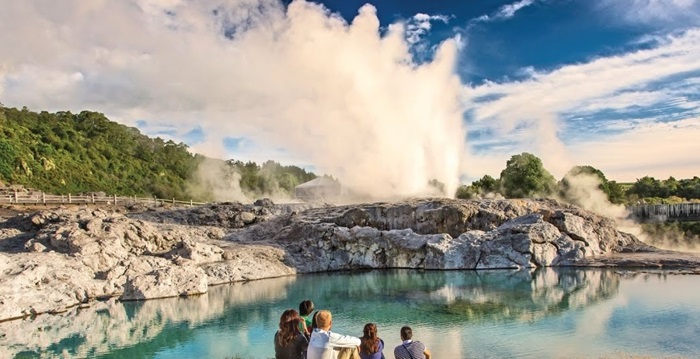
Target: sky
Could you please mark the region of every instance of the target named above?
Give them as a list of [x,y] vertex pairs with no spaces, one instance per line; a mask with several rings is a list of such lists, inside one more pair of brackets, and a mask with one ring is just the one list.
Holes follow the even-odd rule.
[[497,178],[510,157],[526,151],[537,155],[556,178],[561,178],[573,165],[592,165],[617,182],[631,182],[644,176],[690,178],[700,173],[700,0],[521,0],[517,1],[337,0],[318,1],[242,0],[30,0],[26,1],[0,0],[0,100],[5,106],[29,108],[36,111],[89,110],[105,113],[110,119],[138,128],[143,133],[187,143],[193,151],[217,158],[262,161],[271,159],[334,175],[352,187],[369,189],[376,194],[414,194],[423,190],[428,179],[437,178],[451,189],[487,174]]

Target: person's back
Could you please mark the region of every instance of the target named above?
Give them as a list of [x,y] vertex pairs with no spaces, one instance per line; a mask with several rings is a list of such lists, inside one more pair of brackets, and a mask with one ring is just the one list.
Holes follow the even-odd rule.
[[304,353],[307,348],[308,343],[306,337],[300,333],[296,334],[293,340],[284,344],[280,338],[280,332],[278,331],[275,335],[275,359],[304,359]]
[[360,343],[360,339],[352,336],[343,335],[336,333],[330,331],[332,321],[332,317],[330,311],[322,310],[317,313],[315,317],[317,321],[318,328],[314,329],[311,335],[307,351],[307,359],[337,359],[337,350],[334,348],[356,348]]
[[301,318],[305,320],[305,325],[300,325],[300,330],[304,331],[308,334],[311,334],[312,330],[312,313],[314,309],[314,303],[310,300],[303,300],[299,305],[299,313]]
[[298,326],[303,320],[298,316],[298,312],[292,309],[288,309],[281,315],[279,329],[275,334],[274,338],[275,350],[275,359],[304,359],[306,350],[308,343],[307,339],[304,334],[299,331]]
[[385,359],[383,354],[384,344],[383,340],[378,336],[376,324],[372,323],[367,323],[363,329],[363,337],[360,338],[361,342],[359,355],[361,359]]
[[412,328],[405,326],[401,328],[401,339],[403,343],[397,346],[394,350],[394,355],[395,359],[430,359],[431,355],[430,353],[424,344],[418,341],[412,341]]

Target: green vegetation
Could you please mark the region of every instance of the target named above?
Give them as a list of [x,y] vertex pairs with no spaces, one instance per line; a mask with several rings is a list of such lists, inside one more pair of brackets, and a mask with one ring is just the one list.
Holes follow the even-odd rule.
[[286,194],[293,195],[295,187],[300,184],[311,180],[317,177],[316,175],[296,166],[283,166],[277,162],[269,160],[259,166],[254,162],[248,162],[244,163],[240,161],[230,160],[225,162],[228,167],[241,176],[240,185],[244,193],[251,197],[258,197],[271,194]]
[[546,195],[552,192],[556,186],[556,181],[552,175],[544,168],[541,160],[537,157],[529,153],[523,153],[521,154],[512,156],[507,162],[506,167],[500,174],[500,179],[501,187],[505,196],[509,198],[520,198]]
[[[602,171],[591,166],[575,166],[557,183],[543,166],[540,159],[528,152],[510,157],[498,180],[487,175],[469,185],[460,186],[455,193],[456,197],[466,199],[494,195],[499,195],[508,198],[537,197],[555,197],[573,204],[579,205],[584,200],[590,200],[590,192],[580,190],[581,185],[595,186],[605,194],[609,202],[616,204],[668,204],[700,201],[700,178],[696,176],[691,179],[676,180],[673,176],[661,181],[648,176],[638,179],[635,183],[627,184],[608,180]],[[694,249],[700,246],[700,222],[645,223],[642,228],[654,244],[673,246],[684,245]]]
[[598,182],[597,188],[598,188],[605,193],[609,202],[617,204],[625,203],[625,193],[622,185],[619,184],[615,181],[609,181],[603,173],[602,171],[591,166],[585,165],[587,166],[575,166],[571,169],[569,171],[559,183],[558,187],[560,196],[564,198],[570,197],[569,194],[573,186],[572,182],[573,178],[585,176]]
[[[191,153],[185,144],[146,136],[136,129],[110,121],[101,113],[86,111],[76,114],[69,112],[35,112],[0,106],[0,182],[7,184],[17,184],[54,194],[96,192],[100,191],[111,194],[145,196],[156,196],[160,198],[190,198],[202,201],[214,200],[213,190],[197,174],[199,166],[208,158]],[[284,166],[270,160],[259,167],[255,162],[220,161],[228,173],[239,173],[241,191],[251,197],[274,192],[279,194],[291,193],[296,185],[315,178],[314,174],[295,166]]]
[[644,199],[645,202],[654,204],[661,203],[680,203],[690,199],[700,199],[700,178],[696,176],[691,179],[685,179],[677,180],[673,177],[663,180],[658,180],[652,177],[646,176],[639,179],[626,191],[630,199],[635,200]]
[[495,179],[487,175],[469,185],[463,185],[458,188],[455,195],[458,198],[468,199],[486,195],[490,193],[510,198],[537,197],[556,197],[566,200],[572,200],[572,191],[575,186],[573,181],[583,178],[596,185],[607,197],[611,203],[620,204],[629,204],[644,203],[649,204],[672,203],[679,203],[691,201],[700,201],[700,177],[677,180],[673,177],[660,181],[648,176],[642,178],[630,184],[608,180],[602,171],[591,166],[574,166],[558,183],[543,166],[539,158],[529,153],[522,153],[511,157],[506,164],[506,168],[501,172],[500,178]]

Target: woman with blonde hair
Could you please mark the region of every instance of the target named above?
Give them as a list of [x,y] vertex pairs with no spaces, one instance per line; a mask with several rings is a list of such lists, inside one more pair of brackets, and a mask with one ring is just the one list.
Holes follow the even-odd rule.
[[382,339],[378,337],[376,324],[372,323],[367,323],[364,327],[363,331],[363,335],[360,339],[361,341],[360,348],[360,359],[384,359],[384,356],[382,352],[384,347],[384,343]]

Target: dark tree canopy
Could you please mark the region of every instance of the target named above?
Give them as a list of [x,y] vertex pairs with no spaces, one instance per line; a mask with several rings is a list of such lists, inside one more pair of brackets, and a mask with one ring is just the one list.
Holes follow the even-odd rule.
[[470,186],[463,185],[458,188],[455,195],[456,198],[467,199],[473,198],[479,196],[489,193],[500,193],[500,184],[499,180],[495,179],[489,175],[485,175],[480,179],[473,182]]
[[540,159],[534,155],[526,152],[511,157],[507,162],[506,167],[500,174],[500,180],[504,195],[509,198],[520,198],[538,196],[544,196],[552,192],[556,184],[554,177],[545,169]]
[[646,176],[636,180],[627,191],[627,195],[639,198],[662,198],[677,197],[685,200],[700,199],[700,177],[695,176],[690,179],[684,179],[678,180],[673,177],[663,180],[658,180],[653,177]]

